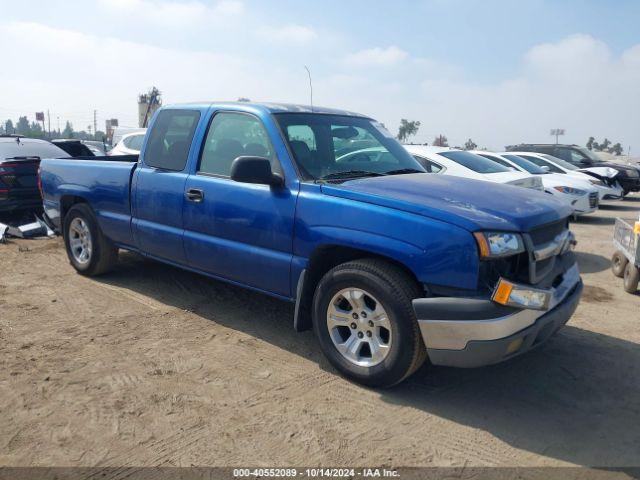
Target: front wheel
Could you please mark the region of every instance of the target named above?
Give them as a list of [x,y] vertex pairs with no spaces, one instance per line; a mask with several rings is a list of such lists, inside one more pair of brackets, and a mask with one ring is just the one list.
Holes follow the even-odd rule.
[[76,204],[68,211],[64,218],[64,237],[67,254],[71,265],[81,274],[89,276],[99,275],[108,271],[117,263],[117,249],[102,233],[91,208],[85,204]]
[[321,280],[314,295],[313,318],[314,330],[324,353],[332,365],[345,376],[365,385],[377,387],[389,387],[400,382],[417,370],[426,358],[426,351],[411,303],[421,293],[415,281],[405,272],[386,261],[375,259],[363,259],[339,265],[328,272]]

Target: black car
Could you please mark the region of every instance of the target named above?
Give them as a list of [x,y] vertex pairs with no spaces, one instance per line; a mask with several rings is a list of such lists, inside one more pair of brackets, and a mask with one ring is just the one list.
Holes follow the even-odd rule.
[[611,167],[620,173],[615,177],[623,189],[625,195],[630,192],[640,191],[640,168],[632,165],[627,165],[611,162],[605,162],[594,153],[586,148],[577,145],[555,144],[522,144],[518,145],[511,145],[504,147],[508,151],[527,151],[548,154],[566,161],[580,168],[597,167]]
[[0,213],[9,213],[22,210],[38,210],[42,208],[42,200],[38,185],[38,169],[41,158],[66,158],[71,156],[49,141],[10,135],[0,135]]
[[78,139],[55,139],[51,142],[66,152],[73,157],[93,156],[100,155],[104,155],[104,152],[101,153],[94,150],[93,147],[87,144],[83,141]]

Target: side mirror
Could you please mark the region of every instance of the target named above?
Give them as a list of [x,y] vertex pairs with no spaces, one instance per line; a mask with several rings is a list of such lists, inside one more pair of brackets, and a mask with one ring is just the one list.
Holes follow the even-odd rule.
[[283,180],[281,176],[273,173],[271,169],[270,160],[264,157],[248,156],[239,156],[233,162],[231,168],[231,179],[238,182],[244,183],[263,184],[273,186],[279,186],[283,184]]
[[541,169],[542,170],[547,173],[550,171],[550,167],[545,165],[540,167]]

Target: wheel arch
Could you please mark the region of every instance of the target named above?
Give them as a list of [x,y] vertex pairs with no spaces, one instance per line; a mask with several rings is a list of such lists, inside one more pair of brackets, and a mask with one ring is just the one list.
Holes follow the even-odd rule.
[[70,194],[66,194],[61,196],[60,201],[60,220],[61,230],[64,223],[64,219],[69,210],[75,205],[83,203],[88,205],[90,203],[84,197],[76,195]]
[[420,287],[420,283],[412,270],[398,260],[382,254],[367,250],[336,244],[318,246],[312,253],[306,267],[301,273],[297,283],[294,322],[294,328],[297,332],[312,329],[311,312],[313,298],[316,288],[322,277],[331,269],[341,264],[351,261],[366,258],[373,258],[382,260],[393,265],[405,273]]

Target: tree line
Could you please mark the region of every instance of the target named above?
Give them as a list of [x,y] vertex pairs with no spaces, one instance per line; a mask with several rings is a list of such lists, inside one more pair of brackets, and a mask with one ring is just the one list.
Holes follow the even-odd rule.
[[[398,130],[397,139],[402,143],[406,143],[410,137],[416,135],[421,124],[421,121],[412,121],[405,119],[401,119],[400,125]],[[444,135],[440,134],[433,139],[432,146],[449,147],[448,138]],[[465,142],[464,147],[455,147],[466,150],[474,150],[478,148],[478,145],[470,138]],[[428,143],[424,143],[424,145],[428,145]]]
[[[592,135],[587,141],[586,146],[589,150],[593,150],[601,152],[607,152],[619,156],[623,154],[623,148],[620,142],[613,144],[610,140],[606,138],[599,144]],[[397,139],[402,143],[406,143],[409,138],[416,135],[421,124],[421,121],[412,121],[405,119],[401,119],[400,125],[398,130]],[[433,146],[449,147],[447,136],[441,134],[436,136],[432,142]],[[475,150],[479,147],[470,137],[465,143],[463,147],[455,147],[465,150]],[[428,146],[428,143],[423,144]]]
[[622,155],[623,151],[622,145],[618,142],[614,144],[608,139],[606,138],[600,143],[597,142],[593,136],[590,136],[585,146],[590,150],[593,150],[601,152],[606,152],[614,154],[618,156]]
[[16,124],[10,119],[3,123],[0,123],[0,135],[4,134],[9,135],[13,134],[31,138],[52,139],[62,138],[69,139],[94,140],[94,139],[101,140],[105,137],[105,133],[99,130],[95,133],[87,132],[84,130],[78,131],[74,130],[72,123],[67,121],[63,130],[51,130],[50,134],[43,127],[40,123],[34,121],[30,122],[26,116],[20,116]]

